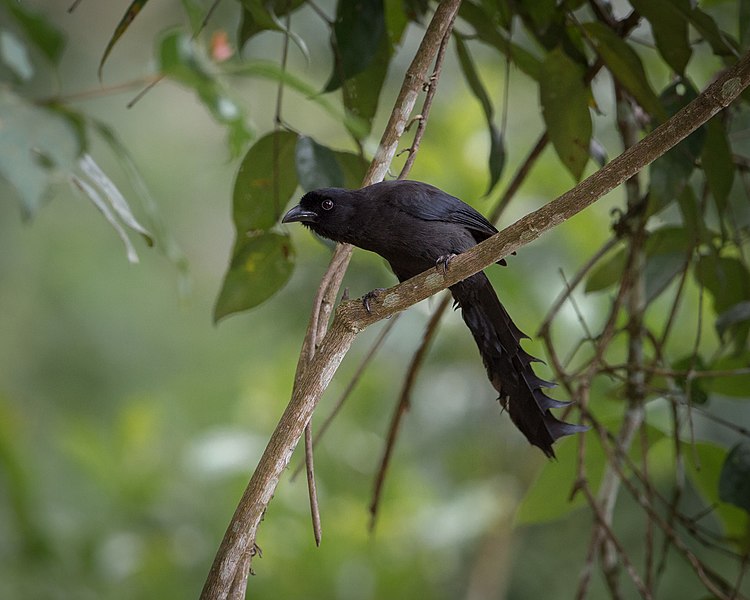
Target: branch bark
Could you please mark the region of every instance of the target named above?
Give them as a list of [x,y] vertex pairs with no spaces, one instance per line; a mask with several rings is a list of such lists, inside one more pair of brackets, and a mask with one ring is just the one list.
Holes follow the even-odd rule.
[[[307,366],[298,373],[294,394],[276,428],[236,511],[212,567],[202,595],[203,599],[244,597],[244,589],[258,525],[292,453],[320,398],[358,333],[369,325],[395,314],[493,264],[589,206],[669,150],[720,111],[730,105],[750,83],[750,52],[733,67],[723,73],[691,103],[639,142],[571,190],[453,260],[448,271],[431,270],[382,292],[370,305],[372,312],[368,313],[360,300],[343,301],[337,309],[332,324]],[[437,11],[456,9],[459,1],[442,2]],[[443,36],[437,36],[436,49]]]
[[[257,529],[277,485],[281,474],[286,467],[319,399],[354,339],[354,333],[335,323],[328,329],[329,317],[352,253],[351,245],[338,245],[316,295],[297,367],[292,398],[274,431],[226,531],[201,593],[201,600],[244,599],[251,562],[257,548],[255,541]],[[382,180],[387,172],[423,87],[429,83],[429,70],[455,19],[462,0],[442,0],[436,10],[412,62],[406,72],[401,90],[362,185],[368,185]],[[310,378],[318,380],[311,391]],[[326,361],[336,356],[331,364]]]

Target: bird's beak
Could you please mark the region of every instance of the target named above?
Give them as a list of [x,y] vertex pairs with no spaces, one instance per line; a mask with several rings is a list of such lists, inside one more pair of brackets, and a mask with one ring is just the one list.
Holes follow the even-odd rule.
[[299,222],[315,222],[317,219],[317,215],[315,212],[304,210],[299,204],[288,211],[282,220],[282,223]]

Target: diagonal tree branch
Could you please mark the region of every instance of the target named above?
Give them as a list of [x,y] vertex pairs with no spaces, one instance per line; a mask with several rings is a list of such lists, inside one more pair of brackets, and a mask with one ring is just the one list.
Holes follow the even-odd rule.
[[[244,599],[252,558],[258,549],[255,543],[257,528],[305,427],[309,421],[320,394],[310,403],[304,383],[314,376],[320,357],[340,352],[333,369],[323,375],[321,393],[327,386],[353,340],[353,335],[343,334],[339,325],[328,330],[329,318],[352,252],[350,245],[338,245],[316,295],[298,363],[292,400],[282,416],[230,522],[210,570],[201,595],[202,600]],[[442,0],[437,7],[413,60],[406,72],[403,84],[380,143],[363,182],[367,185],[383,180],[387,172],[420,94],[429,79],[430,69],[443,41],[449,33],[462,0]],[[336,335],[343,344],[337,349],[328,344],[322,356],[320,343],[330,339]]]
[[[750,53],[741,58],[735,66],[723,73],[692,102],[642,140],[571,190],[453,260],[447,273],[433,269],[382,292],[371,305],[371,313],[365,310],[360,299],[340,303],[330,327],[310,362],[298,375],[294,393],[271,438],[228,529],[203,591],[203,599],[238,597],[229,590],[244,590],[259,521],[274,492],[281,473],[286,466],[320,398],[359,331],[376,322],[399,312],[487,267],[583,210],[672,148],[717,113],[731,104],[750,83]],[[438,8],[438,12],[450,3],[444,2]]]

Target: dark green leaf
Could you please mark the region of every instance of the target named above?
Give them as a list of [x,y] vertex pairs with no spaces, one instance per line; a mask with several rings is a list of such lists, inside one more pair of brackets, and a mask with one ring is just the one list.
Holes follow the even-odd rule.
[[580,179],[589,157],[589,149],[592,131],[592,125],[589,107],[590,91],[583,78],[583,69],[559,48],[549,53],[542,66],[540,85],[540,97],[544,119],[550,139],[560,159],[576,180]]
[[[653,162],[649,168],[649,210],[652,214],[661,210],[678,199],[687,184],[690,177],[703,150],[705,138],[705,130],[700,128],[665,154]],[[695,90],[686,80],[678,80],[666,88],[660,97],[667,114],[671,116],[688,104],[698,95]]]
[[494,108],[487,92],[480,78],[466,44],[460,36],[455,36],[456,45],[460,66],[469,86],[481,105],[487,122],[490,139],[489,169],[490,173],[490,181],[486,193],[491,192],[502,174],[506,157],[503,132],[498,129],[494,123]]
[[392,54],[391,46],[389,40],[383,36],[373,62],[367,68],[344,81],[342,89],[344,104],[347,111],[361,122],[366,124],[365,128],[348,128],[354,137],[361,139],[370,133],[373,119],[376,113],[382,87],[385,79]]
[[132,0],[132,1],[117,26],[105,49],[98,68],[98,76],[101,81],[103,67],[115,44],[125,32],[148,0]]
[[585,292],[590,293],[606,289],[619,282],[627,261],[627,254],[625,249],[621,249],[606,260],[602,262],[594,269],[586,279]]
[[691,186],[684,186],[682,193],[678,196],[678,203],[682,217],[684,227],[690,239],[692,239],[696,245],[700,242],[707,241],[708,233],[701,211],[701,207],[698,199]]
[[337,89],[348,79],[365,70],[375,59],[383,37],[385,37],[385,18],[383,0],[338,0],[337,13],[331,40],[334,62],[333,71],[323,91],[329,92]]
[[[682,75],[692,53],[688,35],[689,31],[688,22],[684,12],[690,10],[689,0],[673,0],[663,1],[643,0],[630,0],[633,7],[650,23],[657,48],[664,59],[678,75]],[[684,11],[678,10],[677,5],[682,5]]]
[[646,291],[646,299],[648,303],[655,299],[669,284],[679,274],[683,272],[687,265],[693,242],[688,237],[685,229],[677,227],[664,227],[653,232],[648,239],[645,249],[646,257],[646,263],[644,272]]
[[[724,313],[735,305],[750,299],[750,274],[741,260],[733,257],[720,257],[712,253],[701,256],[695,267],[695,273],[698,280],[712,296],[714,313],[718,316]],[[726,327],[731,335],[738,350],[744,347],[750,328],[750,322],[740,322]]]
[[532,54],[520,46],[511,42],[493,23],[491,16],[480,7],[469,2],[462,2],[459,11],[459,16],[473,27],[479,40],[495,48],[527,75],[533,79],[538,81],[540,77],[541,62]]
[[706,133],[705,144],[701,156],[701,162],[706,178],[707,183],[713,197],[719,215],[723,216],[726,209],[728,196],[732,187],[735,172],[732,154],[723,121],[717,116],[710,120],[705,127]]
[[738,324],[750,320],[750,301],[746,300],[734,305],[722,313],[718,315],[715,324],[716,330],[720,337],[723,337],[726,331],[730,328]]
[[81,143],[79,132],[67,118],[54,111],[37,107],[9,91],[0,88],[0,174],[18,191],[24,215],[28,217],[36,211],[47,187],[57,173],[74,171],[80,153]]
[[238,238],[249,231],[266,230],[275,225],[282,211],[297,187],[297,180],[295,166],[295,151],[298,135],[284,131],[277,131],[268,134],[255,142],[242,160],[236,176],[233,192],[233,219]]
[[40,14],[30,11],[25,4],[12,0],[6,0],[5,4],[23,31],[28,40],[34,44],[50,61],[57,64],[62,54],[65,44],[65,37],[44,18]]
[[342,187],[344,183],[344,175],[334,152],[328,148],[317,143],[309,136],[300,136],[297,142],[295,159],[297,174],[301,187],[306,191],[329,187]]
[[[700,377],[695,377],[690,380],[689,401],[693,404],[704,405],[708,400],[708,396],[704,385],[705,379]],[[672,363],[672,368],[676,371],[686,371],[691,370],[696,372],[705,370],[705,364],[701,356],[688,355]],[[675,377],[674,381],[683,392],[686,398],[688,397],[687,377]]]
[[303,39],[292,30],[287,27],[280,17],[284,16],[295,10],[302,4],[304,0],[242,0],[243,10],[241,17],[239,36],[239,44],[241,48],[253,36],[261,31],[272,30],[282,32],[289,37],[309,62],[309,52]]
[[294,263],[294,250],[287,235],[269,232],[254,235],[240,235],[235,244],[230,265],[223,282],[214,310],[214,323],[226,316],[253,308],[268,299],[285,284],[291,275]]
[[343,187],[351,189],[355,189],[360,188],[368,168],[369,164],[362,156],[353,153],[340,151],[335,151],[334,154],[343,174]]
[[739,49],[740,53],[745,53],[750,47],[750,0],[739,0],[738,5],[738,15],[739,35],[740,45]]
[[590,22],[583,25],[586,32],[592,40],[599,55],[612,74],[620,83],[648,113],[661,119],[665,116],[664,110],[649,82],[640,59],[633,49],[610,28],[599,22]]
[[739,541],[747,535],[747,513],[738,508],[726,503],[722,503],[719,495],[721,470],[726,461],[727,451],[723,448],[706,442],[697,442],[684,449],[683,454],[686,458],[687,474],[690,480],[705,499],[706,506],[713,507],[712,513],[722,525],[727,538]]
[[740,354],[723,357],[715,361],[710,365],[709,370],[716,371],[722,371],[732,373],[720,377],[704,378],[704,386],[707,391],[732,397],[745,398],[750,397],[750,374],[747,374],[747,370],[750,369],[750,353],[746,352]]
[[[693,8],[691,7],[687,15],[690,22],[709,44],[716,55],[727,57],[738,57],[737,42],[729,35],[720,29],[712,17],[697,7]],[[681,10],[685,10],[681,2],[675,5]]]
[[750,514],[750,442],[740,442],[732,448],[722,466],[719,481],[719,496],[722,501],[732,504]]

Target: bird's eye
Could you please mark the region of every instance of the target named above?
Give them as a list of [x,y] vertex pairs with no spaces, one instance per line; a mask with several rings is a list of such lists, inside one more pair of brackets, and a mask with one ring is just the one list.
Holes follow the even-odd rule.
[[324,199],[321,204],[322,209],[327,211],[332,209],[334,204],[332,200],[330,199]]

